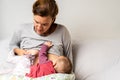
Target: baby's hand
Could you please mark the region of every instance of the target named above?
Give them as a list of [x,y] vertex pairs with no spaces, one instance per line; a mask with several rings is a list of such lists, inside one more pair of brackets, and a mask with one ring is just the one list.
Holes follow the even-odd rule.
[[48,41],[43,44],[49,47],[51,47],[53,45],[52,42],[53,41]]
[[35,55],[38,54],[39,51],[38,50],[30,49],[31,50],[27,50],[26,53],[27,54]]

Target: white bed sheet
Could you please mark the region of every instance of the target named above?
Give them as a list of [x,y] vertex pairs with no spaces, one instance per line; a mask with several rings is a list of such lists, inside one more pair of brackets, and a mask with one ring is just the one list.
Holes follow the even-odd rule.
[[0,43],[0,67],[1,65],[0,70],[0,74],[4,74],[9,73],[12,71],[15,66],[12,64],[7,62],[7,60],[9,52],[9,45],[8,47],[10,39],[3,39],[5,40],[1,40]]

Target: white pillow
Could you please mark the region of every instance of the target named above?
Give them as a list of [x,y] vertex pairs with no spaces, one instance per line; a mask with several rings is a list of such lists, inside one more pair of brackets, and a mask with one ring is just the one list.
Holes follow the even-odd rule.
[[[112,69],[113,72],[116,72],[112,68],[113,67],[117,65],[117,67],[120,63],[120,39],[115,39],[117,40],[101,40],[85,41],[82,42],[78,41],[74,41],[74,42],[78,42],[73,46],[73,53],[74,57],[75,69],[76,79],[79,80],[111,80],[109,79],[104,79],[109,77],[105,77],[107,76],[112,76],[108,73],[112,71],[110,70]],[[119,72],[116,73],[119,73],[120,75],[120,69]],[[113,76],[115,75],[117,74],[113,74]]]
[[0,61],[1,63],[5,61],[6,59],[7,61],[7,57],[9,52],[9,43],[10,39],[3,39],[5,40],[1,40],[0,43]]

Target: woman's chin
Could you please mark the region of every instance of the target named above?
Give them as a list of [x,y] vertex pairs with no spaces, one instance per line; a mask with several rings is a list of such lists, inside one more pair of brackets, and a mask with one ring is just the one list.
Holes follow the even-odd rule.
[[39,35],[45,34],[42,32],[37,32],[39,31],[35,32]]

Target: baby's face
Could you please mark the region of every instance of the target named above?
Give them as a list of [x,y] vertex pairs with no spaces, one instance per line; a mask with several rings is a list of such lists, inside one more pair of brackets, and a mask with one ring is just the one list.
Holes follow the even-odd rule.
[[57,71],[55,72],[59,72],[61,68],[59,63],[57,62],[55,62],[54,67],[54,69]]

